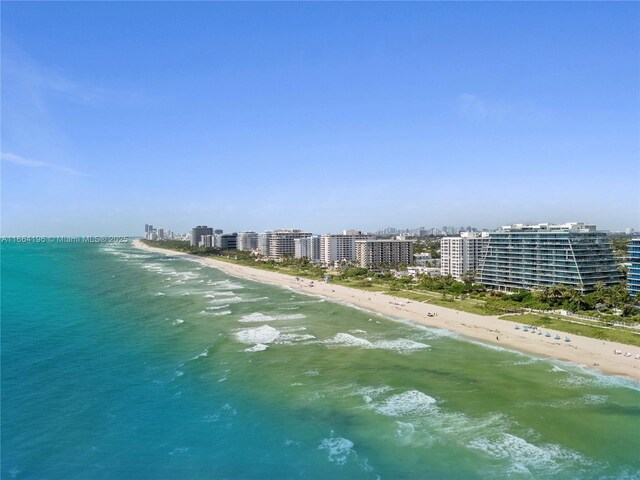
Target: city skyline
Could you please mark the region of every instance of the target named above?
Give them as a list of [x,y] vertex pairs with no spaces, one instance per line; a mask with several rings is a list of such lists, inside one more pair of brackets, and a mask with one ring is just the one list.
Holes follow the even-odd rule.
[[293,227],[321,233],[353,228],[370,232],[388,227],[466,225],[491,229],[505,224],[584,221],[606,230],[640,229],[640,114],[639,5],[632,3],[328,4],[2,3],[2,235],[136,234],[148,219],[160,219],[164,228],[182,233],[203,222],[228,232]]

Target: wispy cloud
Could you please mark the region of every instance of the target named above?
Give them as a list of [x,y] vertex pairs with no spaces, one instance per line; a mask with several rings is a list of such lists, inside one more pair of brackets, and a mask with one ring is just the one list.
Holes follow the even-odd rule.
[[503,102],[491,102],[483,99],[475,95],[467,93],[463,93],[457,97],[456,108],[459,115],[470,120],[485,120],[499,118],[503,116],[507,112],[508,108],[507,104]]
[[79,176],[92,176],[69,167],[64,166],[33,159],[26,158],[9,152],[0,152],[0,160],[29,168],[41,168],[60,173]]

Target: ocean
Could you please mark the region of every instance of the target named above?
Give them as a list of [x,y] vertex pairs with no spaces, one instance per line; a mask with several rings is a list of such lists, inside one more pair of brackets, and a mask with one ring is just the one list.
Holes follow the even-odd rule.
[[191,261],[135,250],[130,244],[3,244],[1,277],[2,337],[1,479],[448,479],[571,479],[640,478],[640,383],[600,374],[578,366],[549,360],[472,341],[442,330],[431,329],[272,286],[236,278]]

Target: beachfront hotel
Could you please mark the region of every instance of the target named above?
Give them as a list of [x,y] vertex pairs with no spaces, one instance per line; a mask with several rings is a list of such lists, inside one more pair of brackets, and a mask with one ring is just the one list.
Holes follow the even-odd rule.
[[350,262],[356,260],[356,241],[361,240],[371,240],[376,238],[372,235],[365,234],[360,231],[352,230],[344,230],[342,234],[325,234],[320,237],[320,261],[326,265],[332,265],[338,262]]
[[382,240],[368,239],[366,240],[356,240],[356,261],[360,267],[369,269],[388,268],[392,268],[397,267],[402,264],[408,266],[413,264],[413,240]]
[[636,296],[640,296],[640,237],[631,239],[629,246],[629,254],[631,266],[628,273],[627,284],[627,288],[630,295]]
[[582,223],[567,223],[563,224],[514,225],[501,227],[498,231],[489,233],[487,244],[480,261],[478,278],[479,282],[491,288],[507,291],[522,289],[538,289],[558,284],[569,285],[584,293],[594,290],[597,283],[601,282],[606,286],[612,286],[621,281],[622,277],[616,265],[610,243],[604,232],[598,232],[595,226]]
[[460,236],[456,237],[443,237],[440,242],[441,248],[440,252],[441,256],[440,274],[443,276],[449,275],[458,281],[462,281],[464,275],[468,272],[478,272],[480,261],[482,254],[488,243],[488,232],[461,232]]

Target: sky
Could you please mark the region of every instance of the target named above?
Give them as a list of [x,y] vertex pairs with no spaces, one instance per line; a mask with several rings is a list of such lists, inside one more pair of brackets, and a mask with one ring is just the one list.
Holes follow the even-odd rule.
[[230,231],[300,228],[314,233],[446,225],[492,228],[504,224],[581,221],[609,230],[640,227],[640,4],[631,2],[364,3],[50,2],[1,2],[1,235],[141,235],[146,223],[183,233],[200,223]]

